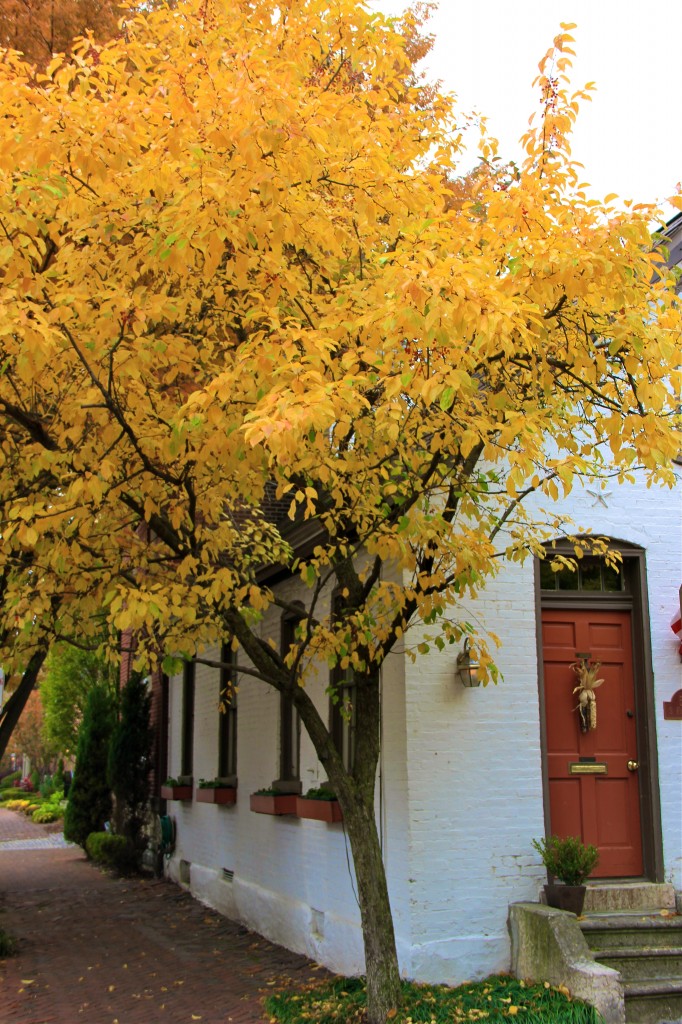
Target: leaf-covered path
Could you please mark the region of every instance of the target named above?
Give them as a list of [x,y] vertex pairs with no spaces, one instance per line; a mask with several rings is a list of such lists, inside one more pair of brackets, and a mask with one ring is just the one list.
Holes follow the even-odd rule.
[[19,955],[0,962],[0,1018],[3,1024],[188,1024],[260,1024],[264,1019],[261,996],[274,982],[290,978],[296,985],[318,974],[310,962],[271,943],[201,906],[183,891],[166,881],[112,879],[91,865],[78,847],[16,849],[13,840],[29,838],[22,816],[0,809],[0,926],[19,941]]

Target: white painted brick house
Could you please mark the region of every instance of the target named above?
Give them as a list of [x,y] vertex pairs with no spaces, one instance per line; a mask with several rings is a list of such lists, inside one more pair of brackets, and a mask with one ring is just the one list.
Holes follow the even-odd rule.
[[[610,538],[623,555],[622,573],[609,575],[595,562],[568,586],[552,590],[536,564],[506,565],[468,614],[503,639],[496,659],[504,678],[500,685],[465,689],[456,677],[456,651],[451,648],[412,660],[396,651],[382,669],[382,746],[376,801],[402,973],[414,979],[454,983],[509,968],[508,906],[511,902],[536,899],[546,876],[530,840],[553,830],[571,829],[602,847],[602,878],[641,877],[682,887],[682,682],[679,645],[669,625],[679,601],[682,561],[680,494],[637,484],[576,489],[562,507],[578,523]],[[167,812],[177,821],[177,841],[167,869],[199,898],[268,937],[345,974],[363,971],[363,950],[350,853],[342,825],[252,812],[248,796],[281,777],[280,696],[260,681],[239,677],[236,741],[237,800],[232,807],[197,802],[196,782],[220,776],[219,670],[196,665],[193,720],[184,724],[193,734],[192,764],[183,763],[183,680],[176,676],[167,685],[167,774],[193,776],[194,799],[168,802]],[[580,741],[568,662],[582,653],[602,662],[607,683],[598,692],[599,724],[586,747],[571,747]],[[303,791],[323,779],[311,741],[302,732],[298,773]],[[322,666],[308,690],[326,715],[328,671]],[[263,634],[279,641],[282,622],[273,609],[263,623]],[[675,245],[682,234],[682,216],[672,222]],[[280,584],[294,600],[297,583]]]

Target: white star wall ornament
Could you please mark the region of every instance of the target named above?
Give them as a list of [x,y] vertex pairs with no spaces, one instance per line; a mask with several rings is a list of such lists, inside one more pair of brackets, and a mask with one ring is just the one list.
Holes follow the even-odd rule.
[[587,493],[595,499],[593,502],[593,508],[600,504],[604,507],[608,507],[608,500],[613,496],[613,491],[598,491],[587,489]]

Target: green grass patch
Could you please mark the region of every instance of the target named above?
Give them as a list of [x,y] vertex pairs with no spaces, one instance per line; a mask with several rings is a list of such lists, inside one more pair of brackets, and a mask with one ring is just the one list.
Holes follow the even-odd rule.
[[[434,985],[403,984],[402,1006],[389,1024],[468,1024],[473,1021],[488,1024],[509,1024],[511,1020],[526,1024],[601,1024],[602,1018],[593,1007],[570,998],[566,990],[553,988],[548,984],[531,984],[506,976],[494,976],[481,982],[466,983],[456,988]],[[364,979],[336,979],[296,990],[276,991],[265,1000],[266,1009],[277,1024],[366,1024],[366,1004]]]

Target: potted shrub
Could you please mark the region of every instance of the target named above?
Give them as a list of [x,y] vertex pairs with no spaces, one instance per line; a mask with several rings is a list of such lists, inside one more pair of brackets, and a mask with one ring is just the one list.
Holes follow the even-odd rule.
[[196,799],[199,802],[223,805],[234,805],[236,801],[236,795],[237,791],[236,787],[231,780],[216,778],[212,780],[200,779],[198,785],[196,792]]
[[[564,838],[552,836],[532,841],[553,881],[544,886],[548,906],[573,912],[578,915],[582,913],[586,890],[585,881],[597,865],[599,857],[597,849],[593,846],[583,844],[578,837],[569,836]],[[555,884],[554,879],[558,880],[563,884]]]
[[161,799],[183,801],[192,801],[192,781],[191,777],[182,777],[178,778],[170,777],[165,780],[161,787]]
[[293,793],[284,793],[273,788],[263,788],[250,795],[250,810],[256,813],[274,815],[297,815],[296,807],[297,795]]
[[303,796],[296,796],[296,812],[299,817],[322,821],[329,823],[342,821],[342,812],[334,791],[327,786],[323,786],[311,789]]

